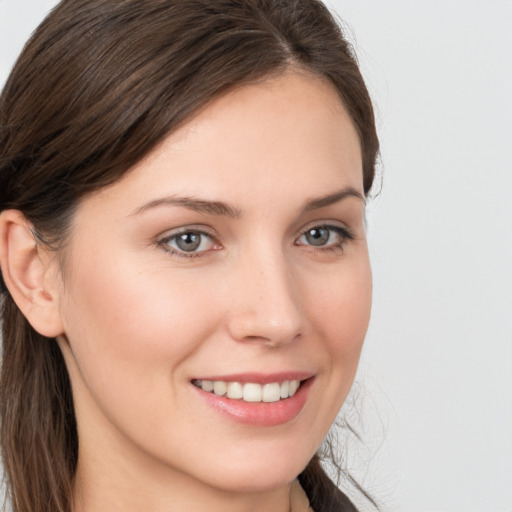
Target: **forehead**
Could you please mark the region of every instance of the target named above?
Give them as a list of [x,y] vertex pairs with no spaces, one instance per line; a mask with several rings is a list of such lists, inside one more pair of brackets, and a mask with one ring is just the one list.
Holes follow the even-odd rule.
[[[356,139],[359,146],[359,140],[356,130],[335,86],[328,79],[300,70],[293,70],[277,76],[233,89],[210,103],[184,125],[169,136],[161,145],[178,149],[181,142],[184,146],[194,137],[203,137],[205,142],[213,137],[222,138],[226,144],[230,142],[243,144],[249,142],[252,146],[259,142],[266,144],[269,149],[295,137],[310,135],[312,142],[318,143],[318,138],[331,139]],[[156,150],[146,157],[146,161],[159,156]],[[276,140],[271,137],[277,133],[282,135]],[[324,132],[327,128],[331,129],[330,137]]]
[[247,203],[258,197],[280,196],[283,192],[314,196],[331,193],[334,188],[349,186],[362,191],[362,166],[359,140],[356,130],[333,85],[326,80],[307,73],[290,72],[281,76],[238,88],[215,100],[167,138],[120,180],[99,194],[98,199],[105,194],[120,201],[160,195],[165,193],[207,197],[237,203],[241,201]]

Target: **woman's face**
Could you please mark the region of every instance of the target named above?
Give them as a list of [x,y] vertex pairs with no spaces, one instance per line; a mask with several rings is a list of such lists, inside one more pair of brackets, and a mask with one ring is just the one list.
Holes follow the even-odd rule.
[[[255,491],[287,484],[303,469],[325,436],[352,384],[370,314],[371,276],[365,235],[361,152],[356,132],[333,87],[317,77],[292,73],[233,91],[212,104],[174,133],[120,181],[83,201],[74,217],[59,305],[64,332],[59,340],[72,380],[80,439],[79,475],[90,466],[110,474],[149,474],[165,482],[171,475],[184,486],[203,484],[226,490]],[[300,388],[290,397],[297,380]]]

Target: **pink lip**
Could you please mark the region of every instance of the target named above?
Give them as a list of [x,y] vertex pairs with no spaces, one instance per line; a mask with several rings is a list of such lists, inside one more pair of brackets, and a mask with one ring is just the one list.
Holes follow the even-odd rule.
[[292,373],[267,375],[259,374],[249,374],[225,376],[218,378],[208,378],[203,380],[219,380],[230,382],[254,382],[258,383],[281,382],[287,380],[302,380],[301,385],[294,396],[277,402],[266,403],[262,402],[252,403],[241,400],[230,399],[225,396],[221,397],[206,391],[192,384],[191,386],[203,401],[223,415],[239,423],[256,426],[266,427],[284,424],[291,421],[299,415],[307,400],[310,389],[315,379],[308,374],[310,378],[306,377],[306,380],[299,378],[297,372]]

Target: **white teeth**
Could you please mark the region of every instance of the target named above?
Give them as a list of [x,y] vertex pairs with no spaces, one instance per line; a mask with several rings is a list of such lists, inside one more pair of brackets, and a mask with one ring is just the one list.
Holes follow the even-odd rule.
[[243,398],[243,385],[238,382],[229,382],[227,385],[227,397],[231,399],[239,399]]
[[269,384],[265,384],[262,389],[262,402],[275,402],[280,400],[280,383],[271,383]]
[[257,383],[247,383],[218,381],[204,380],[194,380],[193,384],[207,392],[212,392],[218,396],[226,396],[230,399],[241,399],[247,402],[264,402],[269,403],[274,402],[294,396],[300,386],[300,380],[293,380],[281,382],[270,383],[262,385]]
[[247,402],[261,402],[262,398],[262,385],[255,383],[246,383],[243,387],[243,400]]
[[226,394],[227,389],[227,385],[225,382],[221,381],[214,381],[213,384],[213,390],[216,396],[222,396]]
[[214,387],[214,385],[212,381],[204,380],[200,382],[202,383],[201,384],[200,387],[205,391],[209,392],[213,391]]
[[290,380],[289,395],[290,397],[294,396],[299,387],[300,383],[299,381],[295,380],[291,381]]

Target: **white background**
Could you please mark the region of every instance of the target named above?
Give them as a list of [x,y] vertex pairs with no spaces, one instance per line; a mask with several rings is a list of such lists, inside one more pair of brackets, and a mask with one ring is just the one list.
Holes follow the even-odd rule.
[[[382,145],[383,191],[370,205],[368,216],[374,275],[374,312],[361,367],[359,410],[363,419],[359,426],[365,445],[350,457],[359,460],[356,473],[370,492],[384,503],[383,509],[410,512],[512,512],[512,6],[511,0],[431,0],[427,2],[399,0],[332,0],[329,5],[340,14],[352,40],[377,107],[378,124]],[[0,85],[4,81],[25,40],[55,0],[0,0]]]

